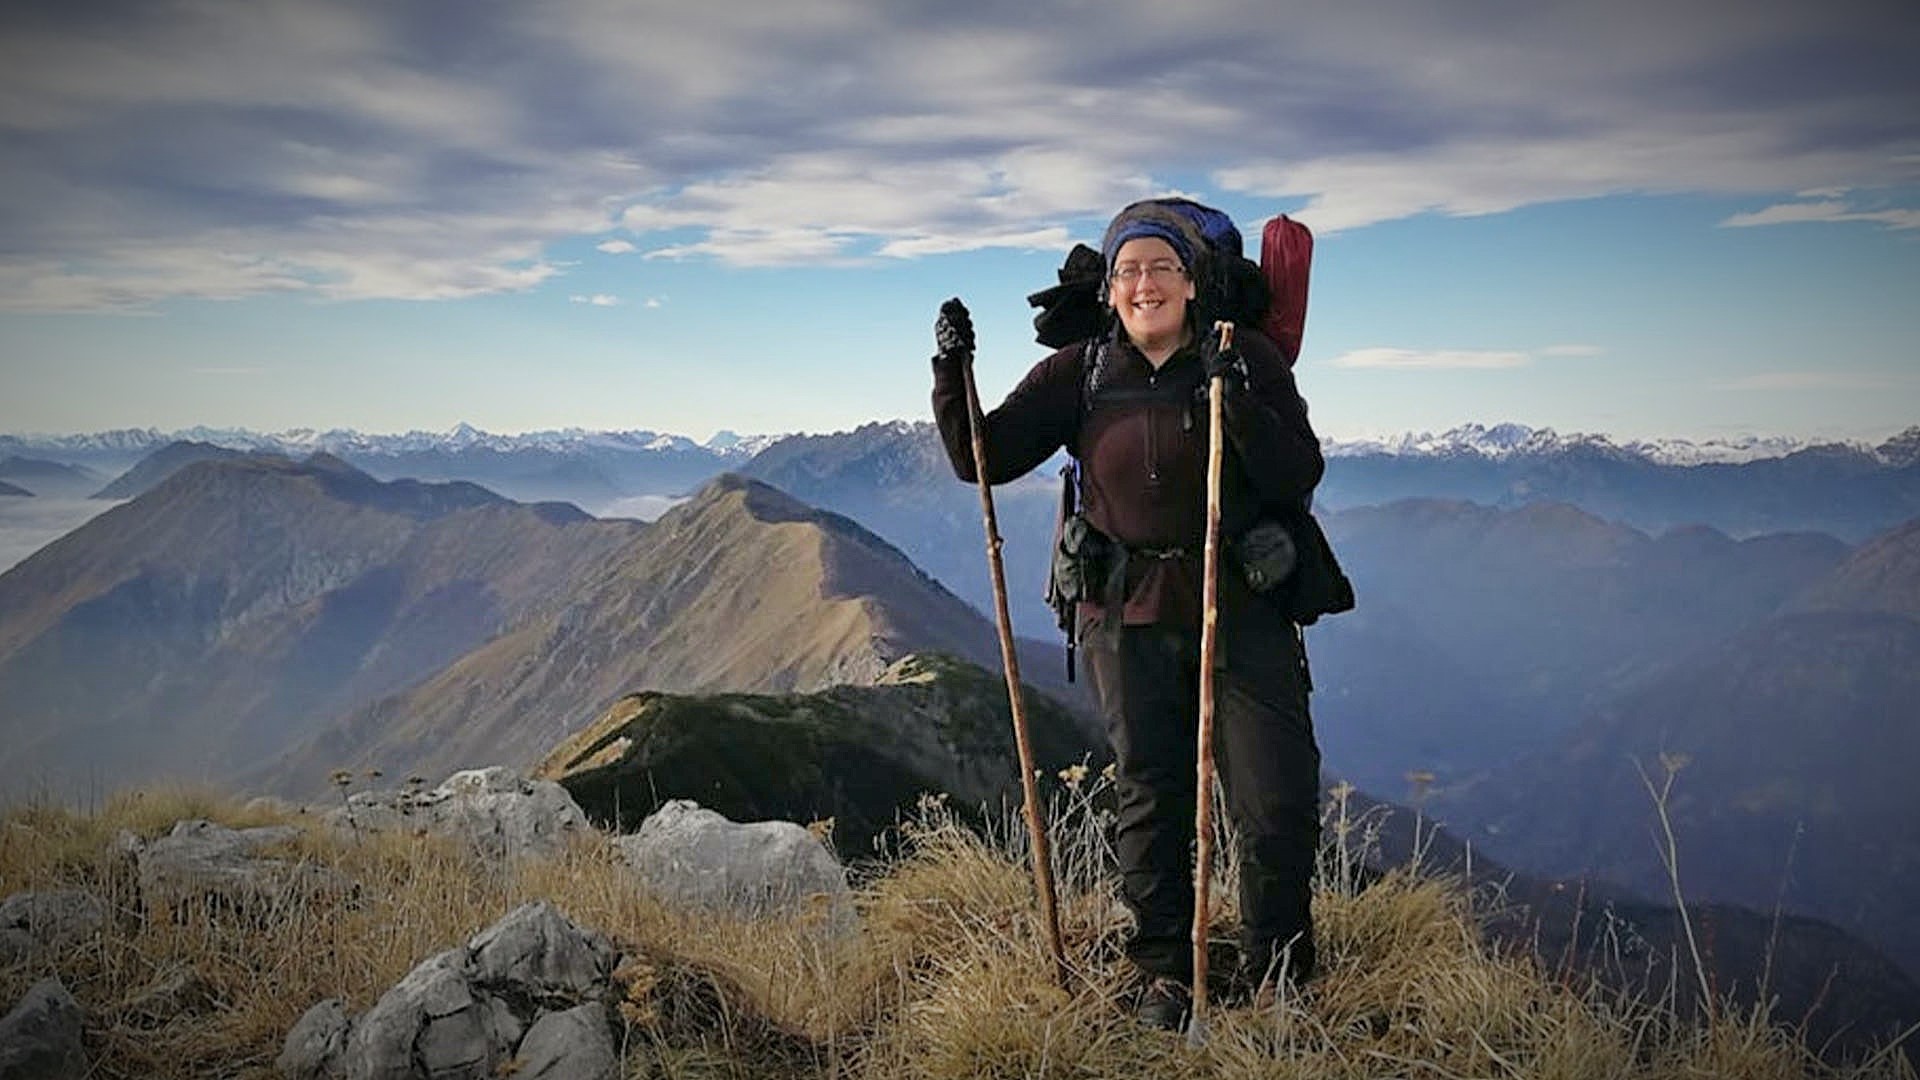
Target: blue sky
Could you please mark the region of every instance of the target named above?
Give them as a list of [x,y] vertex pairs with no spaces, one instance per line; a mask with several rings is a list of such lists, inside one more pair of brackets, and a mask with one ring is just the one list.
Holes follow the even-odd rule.
[[1132,198],[1178,191],[1229,210],[1251,237],[1272,213],[1292,212],[1320,237],[1300,380],[1322,435],[1348,438],[1505,421],[1633,438],[1762,435],[1878,439],[1920,422],[1920,23],[1909,4],[1459,2],[1308,4],[742,2],[209,0],[8,4],[0,35],[0,432],[78,432],[124,427],[443,429],[643,428],[692,435],[834,430],[926,414],[932,316],[945,296],[964,296],[980,324],[982,388],[995,400],[1038,358],[1024,295],[1048,285],[1063,254]]

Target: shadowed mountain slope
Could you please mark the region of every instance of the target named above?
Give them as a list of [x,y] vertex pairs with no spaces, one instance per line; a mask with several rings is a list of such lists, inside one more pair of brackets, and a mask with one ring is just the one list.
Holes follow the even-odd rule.
[[[378,767],[390,773],[455,769],[482,760],[529,766],[623,695],[639,691],[805,693],[844,683],[872,684],[897,660],[911,652],[944,652],[998,671],[998,645],[991,625],[888,545],[848,519],[808,507],[765,484],[729,474],[715,480],[569,586],[563,603],[473,650],[417,686],[358,710],[272,770],[273,785],[305,791],[334,767]],[[1026,648],[1028,681],[1052,689],[1045,675],[1064,669],[1058,650],[1036,645]]]
[[1707,527],[1676,529],[1654,538],[1564,504],[1540,503],[1505,510],[1456,501],[1421,499],[1324,514],[1324,524],[1361,597],[1356,611],[1323,621],[1308,633],[1316,684],[1315,711],[1329,766],[1372,790],[1396,792],[1408,771],[1432,772],[1450,781],[1543,745],[1622,689],[1765,618],[1847,558],[1847,545],[1819,534],[1783,534],[1738,541]]
[[1869,544],[1804,593],[1793,609],[1675,663],[1597,710],[1550,747],[1457,790],[1437,792],[1435,810],[1466,827],[1491,851],[1515,865],[1557,875],[1591,874],[1641,890],[1658,889],[1666,874],[1653,841],[1654,805],[1635,763],[1658,785],[1676,768],[1669,806],[1680,848],[1683,883],[1692,897],[1812,913],[1880,945],[1911,970],[1920,970],[1920,922],[1911,903],[1920,891],[1920,787],[1910,777],[1920,746],[1920,619],[1898,612],[1920,586],[1920,529],[1905,526]]

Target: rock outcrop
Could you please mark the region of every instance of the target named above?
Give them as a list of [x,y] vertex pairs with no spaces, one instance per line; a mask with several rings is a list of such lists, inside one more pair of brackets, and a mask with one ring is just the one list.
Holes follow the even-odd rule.
[[836,932],[852,929],[855,917],[845,870],[819,839],[799,824],[781,821],[737,823],[687,800],[672,800],[647,818],[637,833],[613,841],[624,859],[651,893],[672,906],[723,912],[738,918],[805,915],[817,911]]
[[35,984],[6,1016],[0,1019],[0,1080],[81,1080],[91,1072],[82,1040],[84,1016],[79,1005],[59,980],[48,977]]
[[[1019,804],[1019,770],[1004,680],[997,674],[946,655],[913,654],[896,661],[874,686],[837,686],[812,694],[721,694],[698,696],[646,692],[624,696],[592,723],[555,748],[533,775],[559,780],[597,823],[618,830],[631,830],[668,800],[691,799],[734,820],[834,821],[833,843],[844,857],[871,853],[873,841],[928,793],[946,793],[957,808],[971,811]],[[1037,765],[1047,774],[1099,754],[1099,742],[1067,710],[1029,689],[1026,712]]]
[[436,788],[428,791],[396,790],[357,793],[324,818],[330,826],[343,831],[429,832],[458,839],[489,860],[555,856],[563,850],[569,837],[593,828],[579,806],[561,785],[550,780],[528,780],[510,768],[495,766],[456,772]]
[[37,951],[61,952],[100,932],[107,924],[108,908],[105,902],[90,893],[77,890],[57,890],[46,892],[22,892],[8,897],[0,905],[0,964],[12,963]]
[[525,904],[461,946],[424,960],[359,1018],[350,1018],[337,999],[313,1005],[289,1033],[275,1067],[289,1080],[396,1080],[512,1076],[548,1080],[616,1080],[620,1064],[613,1035],[614,969],[618,954],[600,934],[580,928],[548,902]]
[[304,859],[280,857],[267,852],[292,843],[300,834],[295,826],[272,826],[236,830],[205,820],[178,821],[167,836],[145,843],[124,835],[120,846],[134,854],[142,900],[149,910],[201,907],[258,919],[270,919],[294,906],[322,897],[335,898],[357,894],[359,886],[336,871]]

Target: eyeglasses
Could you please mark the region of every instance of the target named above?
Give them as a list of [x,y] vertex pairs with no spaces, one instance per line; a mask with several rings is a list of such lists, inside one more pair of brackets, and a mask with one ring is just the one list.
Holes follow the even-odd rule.
[[1149,276],[1158,281],[1166,281],[1176,279],[1185,275],[1185,268],[1177,262],[1166,260],[1161,260],[1146,264],[1127,263],[1116,266],[1110,274],[1110,281],[1134,286],[1143,276]]

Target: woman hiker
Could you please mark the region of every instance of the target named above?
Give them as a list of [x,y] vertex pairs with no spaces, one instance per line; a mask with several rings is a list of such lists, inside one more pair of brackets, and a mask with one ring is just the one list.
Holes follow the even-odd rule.
[[[1222,299],[1212,295],[1212,252],[1189,220],[1155,199],[1121,210],[1103,236],[1105,329],[1040,361],[983,421],[987,480],[995,485],[1021,477],[1065,446],[1080,463],[1080,507],[1089,524],[1114,543],[1113,580],[1078,608],[1079,640],[1116,761],[1117,847],[1124,899],[1136,922],[1125,952],[1143,976],[1134,1011],[1142,1022],[1177,1030],[1189,1013],[1200,625],[1208,447],[1207,380],[1225,371],[1222,537],[1236,537],[1269,506],[1306,506],[1324,466],[1307,410],[1279,348],[1247,324],[1223,356],[1211,328]],[[1240,842],[1240,958],[1234,985],[1245,993],[1279,977],[1304,985],[1316,966],[1309,893],[1318,839],[1319,754],[1311,726],[1303,644],[1278,600],[1254,592],[1226,560],[1218,585],[1215,759]],[[976,482],[963,371],[975,344],[965,305],[945,303],[937,320],[932,407],[949,460],[961,480]]]

